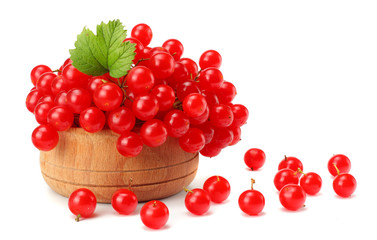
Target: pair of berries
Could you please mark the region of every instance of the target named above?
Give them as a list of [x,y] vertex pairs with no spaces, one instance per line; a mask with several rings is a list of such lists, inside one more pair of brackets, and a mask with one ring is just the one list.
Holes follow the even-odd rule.
[[203,186],[203,189],[197,188],[191,190],[184,188],[187,193],[185,200],[185,205],[188,211],[196,215],[201,215],[205,214],[209,210],[211,202],[220,203],[226,200],[230,194],[230,185],[228,181],[224,177],[218,176],[212,176],[206,180]]

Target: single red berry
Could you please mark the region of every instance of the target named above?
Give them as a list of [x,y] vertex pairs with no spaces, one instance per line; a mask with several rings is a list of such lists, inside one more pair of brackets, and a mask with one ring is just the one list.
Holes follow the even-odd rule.
[[187,132],[186,134],[179,138],[179,144],[182,149],[187,152],[191,153],[195,153],[201,151],[205,145],[205,137],[203,133],[200,129],[196,128],[190,128]]
[[233,131],[232,131],[228,128],[214,128],[214,135],[212,140],[210,143],[215,145],[217,147],[222,149],[225,148],[231,144],[234,138]]
[[196,215],[202,215],[208,211],[210,207],[210,200],[211,202],[210,196],[206,190],[200,189],[196,188],[196,189],[189,190],[185,188],[185,190],[187,194],[185,198],[185,205],[188,211]]
[[263,151],[263,150],[256,148],[250,148],[244,155],[244,161],[247,166],[252,170],[256,170],[260,168],[264,165],[266,158],[265,154]]
[[89,80],[88,85],[86,89],[93,95],[98,86],[99,86],[107,82],[109,82],[104,78],[106,77],[100,76],[96,76],[94,77],[93,77]]
[[40,125],[33,131],[32,136],[32,141],[35,147],[42,151],[49,151],[56,147],[58,143],[59,139],[59,135],[57,131],[52,127],[51,126],[46,124],[41,124],[43,125]]
[[222,85],[220,87],[216,92],[216,94],[219,100],[219,102],[224,104],[232,102],[232,101],[235,97],[237,93],[235,86],[230,82],[224,81]]
[[35,90],[28,93],[25,103],[27,108],[30,112],[34,113],[35,108],[39,102],[39,101],[43,96],[44,95],[37,90]]
[[124,156],[127,157],[132,157],[137,156],[141,152],[143,147],[143,143],[141,137],[137,134],[133,132],[125,132],[118,138],[116,146],[119,153]]
[[146,226],[153,229],[159,229],[163,227],[167,223],[169,216],[169,211],[167,207],[163,202],[157,200],[153,200],[144,204],[140,211],[140,216],[143,223]]
[[293,211],[295,211],[303,207],[304,207],[306,196],[305,192],[302,187],[296,184],[286,184],[280,191],[279,195],[279,199],[282,205],[287,209]]
[[92,100],[91,94],[87,90],[80,88],[72,88],[71,90],[67,92],[66,99],[67,104],[70,110],[74,113],[80,114],[82,111],[91,106]]
[[211,123],[214,127],[223,128],[227,127],[231,125],[233,121],[233,113],[230,107],[226,105],[222,104],[217,104],[210,109],[209,118]]
[[192,93],[188,95],[187,95],[184,100],[182,104],[183,110],[186,114],[187,116],[192,117],[198,117],[203,114],[206,110],[207,106],[207,103],[205,99],[201,94],[197,93]]
[[209,115],[209,107],[207,106],[203,114],[200,115],[196,117],[191,117],[189,118],[190,122],[190,124],[196,127],[197,127],[206,123],[207,121],[208,123]]
[[119,214],[126,215],[130,214],[135,211],[136,207],[137,207],[138,201],[136,195],[131,190],[127,189],[118,189],[113,195],[111,201],[112,206],[114,210],[118,212]]
[[216,156],[220,154],[221,150],[221,148],[219,148],[213,144],[209,143],[204,146],[202,150],[200,150],[200,154],[206,157],[210,157],[211,158]]
[[264,209],[265,203],[265,199],[262,193],[258,191],[253,189],[253,185],[256,181],[253,179],[251,179],[252,183],[251,188],[251,190],[247,190],[242,193],[239,197],[238,202],[240,209],[245,213],[249,215],[256,215],[260,213]]
[[[302,171],[303,171],[303,165],[301,161],[298,158],[289,156],[291,157],[284,156],[284,159],[280,162],[278,166],[278,170],[284,169],[287,168],[292,170],[296,172],[299,169]],[[297,172],[297,176],[299,177],[301,176],[301,172]]]
[[166,79],[167,83],[173,88],[176,89],[179,84],[189,80],[190,78],[189,73],[185,66],[181,62],[177,62],[177,60],[174,64],[174,71],[172,75]]
[[203,190],[205,190],[209,195],[212,201],[216,203],[220,203],[226,200],[230,194],[230,185],[228,181],[224,177],[220,176],[212,176],[206,180],[203,186]]
[[69,90],[69,86],[68,85],[64,80],[61,75],[58,75],[51,83],[51,90],[53,95],[56,96],[59,92],[63,91],[67,91]]
[[196,62],[189,58],[182,58],[178,61],[180,62],[185,66],[188,71],[189,78],[190,80],[194,80],[198,74],[198,67],[196,63]]
[[143,45],[144,47],[148,46],[152,39],[153,35],[151,28],[146,24],[142,23],[140,24],[136,24],[138,25],[134,26],[131,32],[131,37],[138,39]]
[[348,157],[342,154],[335,154],[337,155],[333,155],[328,162],[328,169],[331,175],[333,176],[337,176],[338,174],[336,168],[334,167],[334,163],[338,169],[340,173],[347,173],[350,171],[351,167],[351,162]]
[[200,95],[201,91],[200,92],[199,88],[196,83],[192,80],[187,80],[178,84],[176,90],[177,94],[177,98],[181,101],[183,101],[187,95],[191,94],[192,93],[199,93]]
[[184,48],[182,44],[179,40],[175,39],[170,39],[166,41],[165,41],[162,46],[164,48],[173,56],[175,61],[178,61],[181,57],[183,53],[184,49]]
[[205,139],[205,144],[209,144],[212,140],[214,135],[215,130],[214,129],[209,122],[205,122],[207,123],[202,124],[196,127],[199,129],[203,132]]
[[216,68],[211,67],[205,69],[201,71],[197,80],[199,81],[199,85],[201,90],[205,90],[211,92],[215,92],[220,88],[223,83],[224,80],[221,71]]
[[41,102],[43,103],[39,103],[35,108],[34,114],[37,122],[40,124],[47,124],[47,116],[49,111],[54,107],[54,103],[50,102]]
[[47,73],[42,74],[39,78],[36,83],[36,89],[44,95],[52,95],[53,93],[51,88],[53,80],[57,77],[57,75],[51,72],[47,72]]
[[333,182],[333,188],[337,195],[338,195],[345,198],[350,197],[354,192],[356,190],[357,184],[356,180],[351,174],[347,173],[340,173],[340,171],[337,167],[337,165],[334,165],[334,169],[335,168],[337,172],[337,176],[335,178]]
[[300,180],[300,185],[308,195],[313,195],[317,194],[320,190],[322,185],[322,181],[321,177],[317,174],[313,172],[303,174]]
[[231,107],[233,114],[234,118],[231,127],[240,127],[246,123],[249,115],[249,113],[248,109],[244,106],[240,104],[233,104],[235,105],[231,105]]
[[169,86],[167,85],[161,84],[154,87],[151,92],[152,95],[155,96],[158,101],[159,105],[159,111],[167,111],[171,109],[175,101],[175,93],[173,89]]
[[79,221],[81,217],[87,218],[91,216],[94,212],[96,207],[97,201],[95,196],[91,190],[84,188],[80,188],[71,193],[71,194],[68,201],[68,206],[70,210],[76,217],[75,221]]
[[136,97],[132,104],[132,109],[134,113],[137,118],[143,121],[147,121],[152,119],[155,117],[159,110],[159,103],[157,99],[153,95],[149,94],[147,95],[140,95]]
[[220,54],[216,51],[214,50],[206,50],[201,56],[199,62],[201,69],[205,69],[210,67],[219,68],[220,68],[222,62],[222,58]]
[[142,125],[142,126],[140,130],[140,134],[144,143],[145,144],[150,147],[157,147],[162,145],[166,140],[168,136],[168,134],[167,129],[165,125],[161,120],[156,119],[152,119],[147,121]]
[[48,66],[44,65],[38,65],[32,69],[31,74],[30,73],[31,80],[34,86],[36,86],[37,81],[40,77],[43,74],[48,72],[52,72],[52,71]]
[[136,66],[129,71],[126,78],[127,85],[133,94],[134,93],[136,96],[140,94],[145,94],[151,91],[155,83],[155,80],[152,72],[149,68],[142,66]]
[[86,88],[89,80],[92,76],[85,74],[76,69],[72,64],[67,64],[63,69],[62,73],[61,75],[63,79],[70,88]]
[[119,107],[121,104],[123,100],[123,92],[118,85],[108,82],[110,83],[105,83],[97,87],[93,94],[93,99],[96,106],[100,109],[104,111],[111,111]]
[[98,132],[98,131],[102,130],[106,122],[106,117],[104,113],[99,108],[95,107],[89,107],[81,112],[80,114],[79,121],[81,127],[86,131],[92,133]]
[[47,123],[58,131],[65,131],[69,129],[72,125],[74,120],[74,116],[73,112],[68,109],[68,107],[62,106],[56,106],[51,109],[48,113],[47,118]]
[[163,52],[158,52],[154,54],[150,57],[150,59],[148,65],[150,69],[153,73],[155,78],[160,79],[165,79],[169,77],[174,73],[174,69],[175,63],[174,59],[169,53]]
[[216,94],[212,92],[209,92],[204,90],[204,91],[201,92],[202,94],[205,98],[207,102],[207,106],[208,104],[209,108],[211,108],[216,105],[218,105],[220,103],[218,98]]
[[111,111],[110,111],[107,117],[107,123],[111,130],[115,132],[116,133],[121,134],[132,130],[135,124],[136,120],[134,114],[131,109],[123,106]]
[[164,117],[164,122],[168,131],[169,136],[178,138],[181,137],[186,134],[190,127],[190,123],[189,119],[185,114],[184,112],[174,109],[176,110],[169,111]]
[[278,171],[274,178],[274,184],[277,190],[280,191],[285,185],[290,184],[297,184],[299,183],[299,179],[295,171],[294,171],[290,169],[282,169]]

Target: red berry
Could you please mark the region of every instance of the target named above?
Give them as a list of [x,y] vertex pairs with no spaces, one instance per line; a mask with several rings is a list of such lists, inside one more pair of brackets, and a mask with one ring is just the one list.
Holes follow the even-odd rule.
[[184,190],[188,192],[185,198],[185,205],[187,209],[187,210],[196,215],[202,215],[208,211],[210,207],[210,197],[208,193],[205,190],[196,188],[198,189],[194,189],[190,190],[186,189]]
[[160,79],[165,79],[169,77],[174,73],[174,69],[175,63],[174,59],[169,53],[163,52],[158,52],[151,56],[148,65],[150,69],[153,73],[155,78]]
[[62,92],[58,93],[55,97],[54,102],[56,106],[62,106],[67,107],[69,108],[67,100],[67,93],[65,92]]
[[209,195],[212,201],[216,203],[220,203],[226,200],[230,194],[230,185],[228,181],[223,177],[219,176],[212,176],[206,180],[203,186],[203,190],[205,190]]
[[170,40],[165,41],[162,46],[164,48],[172,55],[175,61],[178,61],[181,57],[183,53],[184,49],[184,48],[182,44],[179,40],[173,39],[168,39]]
[[57,75],[51,72],[47,72],[47,73],[42,74],[36,83],[36,89],[41,93],[45,95],[49,94],[50,95],[54,94],[53,93],[51,89],[51,86],[53,81],[57,76]]
[[346,173],[342,173],[335,177],[335,178],[333,182],[333,188],[337,195],[346,198],[352,195],[356,189],[357,183],[356,184],[356,179],[350,174]]
[[248,118],[249,114],[248,109],[244,106],[240,104],[235,104],[231,106],[234,118],[231,127],[240,127],[245,124]]
[[69,64],[65,66],[62,72],[62,76],[64,81],[72,88],[86,88],[89,80],[92,76],[88,75],[85,74],[76,69],[72,64]]
[[132,130],[135,124],[136,120],[134,114],[131,109],[123,106],[109,112],[107,119],[108,127],[109,125],[110,129],[116,133],[121,134]]
[[190,153],[194,153],[198,152],[204,148],[205,144],[205,138],[203,133],[200,129],[194,128],[190,128],[186,134],[179,138],[179,144],[181,148],[185,151]]
[[179,84],[186,81],[190,79],[188,71],[184,65],[180,62],[175,62],[174,66],[174,70],[173,74],[169,77],[167,78],[167,82],[172,88],[176,89],[178,85]]
[[222,58],[220,54],[216,51],[214,50],[206,50],[201,56],[199,62],[201,69],[205,69],[210,67],[219,68],[220,68],[222,62]]
[[83,188],[82,188],[75,190],[70,196],[68,201],[68,205],[70,210],[76,217],[76,221],[79,221],[80,217],[88,218],[89,217],[94,213],[96,206],[97,201],[95,195],[89,189]]
[[227,127],[231,125],[233,121],[233,113],[230,107],[226,105],[222,104],[218,104],[214,106],[210,109],[210,111],[209,118],[211,123],[214,127],[223,128]]
[[191,117],[189,118],[190,122],[191,125],[196,126],[196,127],[201,125],[207,122],[208,122],[209,116],[209,110],[208,106],[207,106],[204,112],[204,113],[197,117]]
[[308,195],[313,195],[317,194],[320,190],[322,185],[322,181],[321,177],[317,174],[313,172],[308,172],[310,173],[306,173],[301,177],[300,181],[300,185]]
[[136,156],[141,152],[143,147],[143,143],[141,137],[137,134],[133,132],[125,132],[118,138],[116,147],[119,153],[126,157],[132,157]]
[[280,191],[285,185],[290,184],[297,184],[299,183],[299,179],[297,175],[293,170],[289,169],[282,169],[275,175],[274,180],[274,184],[277,190]]
[[155,96],[158,101],[159,105],[159,111],[166,111],[171,109],[175,101],[175,93],[173,89],[170,86],[161,84],[154,87],[151,92],[151,95]]
[[235,86],[231,83],[226,81],[224,81],[220,88],[216,91],[216,94],[219,100],[219,102],[224,104],[232,102],[232,101],[235,97],[237,93]]
[[112,206],[114,210],[118,212],[119,214],[126,215],[130,214],[135,211],[136,207],[137,207],[138,201],[136,196],[131,190],[127,189],[118,189],[113,195],[111,201]]
[[251,178],[252,182],[251,190],[247,190],[242,193],[239,197],[238,202],[240,209],[245,213],[249,215],[256,215],[260,213],[263,209],[265,205],[265,199],[262,193],[258,191],[253,189],[253,185],[255,182],[255,180]]
[[205,138],[205,144],[209,144],[212,140],[214,135],[215,130],[214,129],[209,122],[207,122],[205,123],[200,125],[195,128],[199,128],[203,133]]
[[[299,168],[302,172],[303,170],[303,166],[302,162],[298,159],[294,157],[290,157],[284,156],[284,159],[279,163],[278,170],[279,170],[287,168],[293,170],[295,173]],[[301,176],[301,172],[297,172],[297,176],[299,177]]]
[[152,39],[153,35],[151,28],[146,24],[140,23],[142,24],[136,24],[138,25],[134,26],[131,32],[131,37],[138,39],[143,45],[144,47],[148,46]]
[[32,69],[31,74],[30,73],[31,80],[34,86],[36,86],[37,81],[40,77],[43,74],[48,72],[52,72],[52,71],[48,66],[44,65],[38,65]]
[[102,130],[106,122],[106,117],[105,115],[99,108],[95,107],[89,107],[81,112],[80,114],[79,121],[81,127],[86,131],[92,133],[98,132],[98,131]]
[[216,94],[212,92],[204,91],[202,91],[202,94],[205,98],[207,102],[207,106],[208,104],[209,108],[212,108],[214,106],[219,104],[220,103],[218,98]]
[[99,86],[98,86],[96,90],[94,91],[93,98],[95,105],[100,109],[104,111],[111,111],[119,107],[123,100],[123,93],[119,86],[113,83],[105,83]]
[[212,138],[211,144],[213,144],[217,147],[222,149],[228,146],[232,143],[234,136],[232,131],[228,128],[215,128],[213,139]]
[[302,187],[296,184],[286,184],[280,191],[279,195],[279,199],[282,205],[287,209],[293,211],[295,211],[303,207],[305,203],[306,197],[306,195]]
[[208,143],[210,144],[206,144],[200,152],[200,154],[206,157],[210,157],[211,158],[216,156],[221,152],[221,148],[216,147],[214,144]]
[[40,125],[33,131],[32,136],[32,141],[35,147],[42,151],[49,151],[56,147],[58,143],[59,139],[59,135],[57,131],[49,125],[43,124],[41,125]]
[[261,149],[255,148],[251,148],[245,153],[244,157],[244,161],[247,166],[252,170],[256,170],[260,168],[264,165],[266,158],[265,154]]
[[103,84],[108,81],[103,77],[101,76],[95,76],[97,77],[93,77],[89,80],[88,85],[86,89],[93,95],[98,86],[102,85]]
[[68,85],[64,80],[61,75],[58,75],[51,83],[51,90],[53,95],[56,96],[59,92],[63,91],[67,91],[69,90],[69,86]]
[[92,98],[90,94],[87,90],[80,88],[73,88],[67,93],[66,100],[67,104],[72,112],[75,113],[79,114],[80,113],[91,105],[92,101]]
[[50,102],[41,102],[43,103],[39,103],[35,108],[34,114],[36,119],[39,124],[47,124],[47,116],[49,111],[54,107],[54,103]]
[[155,80],[151,70],[149,68],[142,66],[136,66],[130,70],[126,78],[126,80],[127,84],[131,91],[132,92],[136,95],[148,93],[153,87],[155,83]]
[[146,226],[153,229],[159,229],[163,227],[167,223],[169,216],[169,211],[167,207],[163,202],[156,200],[152,200],[143,205],[143,206],[140,211],[140,216],[143,223]]
[[54,128],[58,131],[65,131],[69,129],[72,125],[74,120],[74,114],[67,107],[61,106],[58,106],[54,107],[48,112],[47,119],[48,124]]
[[153,119],[146,121],[143,125],[140,130],[140,134],[144,143],[148,146],[153,147],[157,147],[163,144],[166,140],[168,136],[167,129],[164,123],[161,121],[157,119]]
[[198,87],[196,83],[192,80],[186,80],[186,81],[179,83],[176,88],[177,96],[177,98],[181,101],[183,101],[187,95],[191,94],[192,93],[198,93],[200,94],[201,92]]
[[334,163],[338,169],[340,173],[347,173],[350,171],[351,167],[351,162],[348,157],[342,154],[338,154],[333,156],[332,156],[328,162],[328,169],[331,175],[333,176],[337,176],[338,174],[336,168],[334,167]]
[[182,104],[183,110],[186,114],[187,116],[192,117],[197,117],[201,115],[205,112],[207,107],[207,103],[205,99],[201,94],[197,93],[192,93],[188,95],[187,95],[184,100]]
[[164,120],[169,136],[178,138],[184,136],[182,135],[186,134],[190,127],[190,122],[188,118],[182,111],[178,110],[172,110],[165,115]]
[[43,96],[44,95],[37,90],[35,90],[28,93],[25,103],[27,108],[30,112],[34,113],[35,108],[37,105],[39,101]]
[[215,92],[220,88],[223,83],[223,76],[221,72],[221,71],[216,68],[211,67],[209,68],[204,69],[206,70],[201,71],[198,78],[199,84],[201,90],[205,90],[211,92]]
[[192,59],[188,58],[182,58],[178,61],[180,62],[185,66],[188,72],[188,75],[190,80],[194,80],[195,78],[198,74],[198,67],[196,63]]
[[132,109],[136,117],[141,120],[146,121],[153,119],[155,117],[159,110],[159,103],[157,99],[153,95],[149,94],[150,95],[141,95],[137,96],[133,102],[132,107]]

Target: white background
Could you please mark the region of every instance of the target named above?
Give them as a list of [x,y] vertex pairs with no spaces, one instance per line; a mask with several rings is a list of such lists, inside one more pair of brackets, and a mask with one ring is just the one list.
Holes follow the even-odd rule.
[[[377,100],[376,88],[377,74],[377,1],[334,1],[330,0],[304,1],[151,1],[35,1],[4,1],[0,2],[1,34],[0,40],[1,78],[1,118],[0,219],[0,239],[36,238],[41,239],[164,239],[174,238],[183,239],[203,238],[220,239],[234,237],[246,239],[317,239],[322,236],[331,239],[354,239],[361,235],[375,237],[376,194]],[[150,46],[160,46],[167,38],[178,38],[185,46],[184,56],[197,60],[202,52],[209,49],[217,49],[223,56],[222,71],[226,80],[233,82],[239,91],[234,102],[245,104],[251,113],[248,124],[242,128],[242,141],[237,145],[229,148],[213,159],[201,158],[199,170],[190,188],[200,187],[208,176],[221,175],[228,179],[232,187],[231,195],[225,203],[212,205],[208,215],[197,217],[189,214],[184,206],[184,192],[163,200],[170,209],[170,217],[166,227],[158,231],[152,231],[143,226],[138,214],[142,205],[138,206],[136,213],[130,216],[120,216],[108,205],[99,203],[94,217],[77,223],[67,207],[67,199],[56,194],[45,183],[39,170],[39,153],[32,145],[30,136],[37,123],[24,104],[26,96],[32,86],[29,75],[32,68],[39,64],[47,64],[56,70],[68,56],[68,49],[72,48],[77,35],[86,26],[93,30],[98,23],[119,18],[130,31],[134,25],[143,22],[149,24],[155,34]],[[307,197],[306,208],[294,213],[282,209],[272,181],[278,164],[285,154],[295,156],[302,160],[305,171],[316,171],[324,180],[321,193],[314,197]],[[358,188],[350,199],[341,199],[332,191],[332,178],[327,170],[327,161],[335,153],[345,153],[352,161],[351,173],[357,178]],[[263,213],[256,217],[245,216],[238,207],[238,196],[249,187],[251,177],[256,179],[255,189],[261,190],[267,200]],[[260,171],[250,172],[243,163],[243,152],[252,147],[262,148],[267,154],[266,164]]]

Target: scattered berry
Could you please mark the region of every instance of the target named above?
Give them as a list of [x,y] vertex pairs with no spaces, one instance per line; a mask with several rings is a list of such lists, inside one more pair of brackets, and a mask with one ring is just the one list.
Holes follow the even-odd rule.
[[146,226],[153,229],[159,229],[163,227],[167,223],[169,216],[169,211],[167,207],[163,202],[157,200],[153,200],[144,204],[140,211],[140,216],[143,223]]
[[263,166],[265,162],[266,158],[265,154],[261,149],[255,148],[251,148],[245,153],[244,157],[244,161],[245,163],[252,171],[257,170]]
[[187,209],[187,210],[196,215],[202,215],[208,211],[210,207],[210,202],[211,200],[209,195],[205,190],[196,188],[191,190],[184,188],[187,193],[187,194],[185,198],[185,205]]
[[228,181],[223,177],[219,176],[212,176],[206,180],[203,186],[203,190],[204,190],[209,194],[211,201],[216,203],[220,203],[226,200],[230,194],[230,185]]
[[68,202],[68,206],[70,210],[76,217],[75,221],[79,221],[81,217],[88,218],[94,213],[96,206],[97,203],[95,195],[88,189],[85,188],[81,188],[76,190],[70,195]]
[[251,179],[252,183],[251,185],[251,189],[249,190],[244,191],[239,197],[238,202],[240,209],[245,213],[251,215],[256,215],[260,213],[263,209],[265,205],[265,199],[262,193],[258,191],[253,189],[253,185],[256,181],[253,179]]

